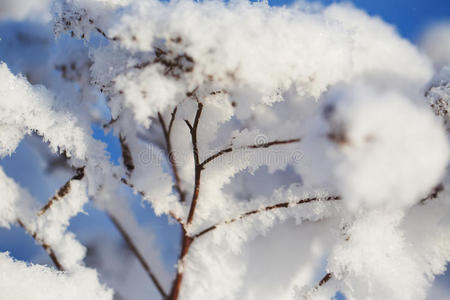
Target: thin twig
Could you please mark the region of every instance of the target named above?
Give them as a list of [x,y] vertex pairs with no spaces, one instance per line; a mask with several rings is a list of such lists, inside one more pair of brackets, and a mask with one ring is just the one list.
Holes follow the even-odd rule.
[[233,150],[233,148],[231,147],[227,148],[226,148],[222,150],[221,150],[213,155],[212,155],[206,159],[200,164],[203,166],[204,166],[208,163],[221,156],[225,154],[225,153],[232,152]]
[[419,204],[422,205],[429,200],[436,199],[439,195],[444,189],[444,185],[441,183],[439,184],[433,188],[433,190],[425,197],[420,200]]
[[200,102],[198,102],[198,107],[193,125],[190,125],[189,121],[186,120],[186,123],[190,129],[191,138],[192,140],[192,145],[195,167],[195,175],[194,190],[193,194],[189,213],[187,221],[187,224],[191,224],[194,216],[198,198],[200,190],[200,182],[201,172],[204,167],[200,164],[198,147],[197,136],[198,126],[200,118],[203,108],[203,104]]
[[[131,189],[136,190],[134,185],[131,183],[125,178],[121,178],[120,181],[124,184],[131,188]],[[144,196],[145,196],[145,193],[144,192],[139,190],[140,191],[137,191],[139,195]]]
[[129,248],[133,253],[143,267],[163,298],[163,299],[167,299],[167,294],[163,289],[161,284],[140,252],[129,235],[124,228],[120,223],[115,216],[109,214],[109,217],[119,232]]
[[63,185],[56,193],[40,210],[36,215],[41,216],[46,213],[47,210],[50,209],[53,204],[57,201],[62,198],[70,192],[71,186],[71,182],[74,180],[82,180],[84,176],[84,167],[83,167],[76,169],[76,174]]
[[248,146],[247,147],[247,148],[254,149],[263,148],[267,148],[272,146],[277,145],[287,144],[300,142],[300,138],[294,138],[296,139],[282,140],[277,140],[270,142],[259,144]]
[[168,135],[170,136],[174,121],[176,116],[177,109],[176,105],[175,107],[171,114],[171,119],[169,125],[168,131]]
[[[327,283],[327,282],[331,280],[333,276],[332,275],[331,273],[326,273],[321,279],[307,294],[310,296],[318,292],[320,288],[321,287]],[[308,299],[310,298],[308,297],[307,297]]]
[[264,212],[269,211],[276,209],[283,208],[287,208],[291,207],[295,205],[299,205],[317,201],[332,201],[341,200],[341,196],[329,196],[324,198],[316,197],[307,198],[299,200],[295,202],[284,202],[268,206],[260,209],[253,210],[243,213],[237,217],[227,220],[215,225],[209,227],[203,230],[197,234],[193,237],[194,239],[199,237],[215,229],[220,225],[230,224],[243,219],[250,216]]
[[48,254],[56,268],[60,271],[64,271],[64,269],[58,259],[55,253],[49,244],[46,243],[42,240],[37,237],[37,233],[32,231],[26,227],[26,225],[19,219],[17,219],[17,223],[34,239],[37,243],[43,247],[43,248]]
[[330,273],[326,273],[324,277],[319,281],[317,288],[324,285],[326,283],[332,278],[332,274]]
[[171,118],[168,129],[161,114],[158,111],[158,117],[162,127],[166,144],[166,147],[169,163],[172,169],[172,171],[175,181],[175,187],[179,195],[180,202],[185,202],[185,193],[182,189],[181,182],[176,164],[171,142],[171,133],[177,110],[176,106],[171,114]]
[[[121,178],[120,180],[121,182],[137,192],[140,195],[145,198],[146,196],[145,192],[141,191],[142,190],[137,190],[133,184],[129,182],[126,178]],[[177,216],[176,215],[173,211],[169,211],[169,216],[170,216],[174,219],[184,228],[185,225],[181,218]]]
[[[193,125],[192,126],[188,120],[185,121],[190,130],[195,167],[195,177],[194,190],[191,203],[189,214],[187,220],[188,226],[193,220],[200,190],[200,182],[201,172],[203,168],[200,164],[198,149],[197,138],[197,134],[198,126],[203,107],[203,104],[197,100],[198,102],[198,107]],[[184,227],[182,227],[183,231],[182,240],[182,245],[179,257],[179,263],[176,276],[173,282],[170,295],[170,300],[176,300],[178,299],[182,281],[184,276],[183,266],[184,260],[188,253],[193,240],[193,238],[188,235]]]
[[277,140],[261,144],[259,144],[243,146],[237,148],[229,147],[225,148],[205,159],[201,164],[202,168],[203,167],[208,163],[227,153],[231,152],[236,149],[253,149],[268,148],[272,146],[279,145],[295,143],[302,141],[299,137],[294,139],[284,140]]
[[130,148],[127,142],[126,143],[126,139],[121,133],[119,136],[120,146],[121,146],[123,162],[127,172],[127,176],[130,177],[135,168],[134,162],[132,156]]
[[[167,299],[168,295],[167,294],[162,287],[159,281],[155,275],[151,270],[149,266],[125,229],[120,223],[118,219],[111,214],[108,214],[109,218],[118,230],[124,240],[131,251],[136,257],[148,275],[152,282],[153,282],[163,298],[163,299]],[[135,167],[133,161],[132,154],[128,145],[125,139],[121,134],[120,141],[122,149],[123,160],[127,170],[126,174],[129,179]],[[134,190],[134,185],[125,178],[121,178],[120,181],[128,186]],[[141,196],[145,198],[145,193],[142,191],[138,191]],[[174,217],[177,221],[179,220],[175,217]],[[172,215],[175,216],[175,214]]]

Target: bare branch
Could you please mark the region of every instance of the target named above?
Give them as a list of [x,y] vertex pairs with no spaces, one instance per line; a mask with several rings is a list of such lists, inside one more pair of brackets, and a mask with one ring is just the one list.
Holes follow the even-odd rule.
[[186,121],[190,129],[191,136],[192,142],[193,152],[195,167],[195,175],[194,190],[192,200],[188,217],[187,224],[191,223],[193,219],[196,207],[200,189],[200,182],[201,172],[204,167],[200,164],[199,157],[199,153],[198,149],[197,136],[198,126],[203,107],[202,103],[198,102],[198,107],[195,118],[194,123],[191,127],[189,121]]
[[[187,220],[187,224],[191,223],[193,219],[195,211],[200,190],[200,182],[201,172],[203,168],[200,163],[198,150],[197,137],[198,126],[203,107],[202,103],[198,102],[198,106],[193,126],[189,121],[185,120],[186,123],[190,130],[195,166],[195,177],[194,190],[191,203],[189,214]],[[184,274],[182,266],[184,259],[188,253],[193,240],[193,238],[188,235],[184,227],[182,227],[183,231],[182,242],[182,246],[179,257],[179,264],[176,277],[173,282],[170,295],[170,300],[177,300],[179,295]]]
[[277,145],[287,144],[300,142],[301,139],[299,138],[294,138],[296,139],[282,140],[276,140],[271,142],[260,144],[255,145],[247,146],[247,148],[254,149],[263,148],[267,148],[272,146]]
[[183,230],[185,225],[183,221],[180,217],[176,216],[174,212],[173,211],[169,211],[169,215],[179,223],[182,226]]
[[121,133],[119,137],[122,153],[123,162],[127,171],[127,176],[130,177],[135,167],[132,156],[129,146],[126,141],[126,139]]
[[189,128],[191,132],[193,129],[193,127],[188,120],[185,120],[185,122]]
[[32,231],[28,229],[24,223],[19,219],[17,219],[17,223],[40,245],[43,247],[43,248],[48,254],[56,268],[60,271],[64,271],[64,268],[63,268],[51,246],[46,243],[42,240],[37,237],[37,233]]
[[281,208],[287,208],[291,207],[295,205],[299,205],[319,201],[332,201],[341,200],[341,196],[329,196],[324,198],[316,197],[307,198],[299,200],[295,202],[285,202],[276,204],[259,209],[246,212],[235,218],[230,219],[218,224],[209,227],[200,232],[194,236],[194,239],[199,237],[215,229],[220,225],[230,224],[243,219],[250,216],[261,213]]
[[[173,300],[177,300],[179,295],[184,274],[182,268],[178,267],[178,271],[174,281],[172,285],[170,296],[168,299]],[[182,246],[180,254],[179,263],[179,264],[183,264],[184,263],[184,259],[188,253],[193,240],[193,238],[192,238],[187,235],[185,231],[183,233]]]
[[313,295],[319,291],[319,289],[333,278],[333,275],[330,273],[326,273],[317,284],[313,287],[307,292],[303,295],[303,299],[304,298],[310,299]]
[[221,156],[225,154],[233,151],[233,148],[231,147],[227,148],[226,148],[222,150],[221,150],[213,155],[212,155],[203,161],[201,164],[203,167],[208,163]]
[[182,189],[181,182],[173,153],[170,136],[171,136],[171,132],[172,128],[175,118],[177,110],[177,107],[175,107],[171,115],[171,118],[168,129],[161,114],[158,111],[158,117],[162,127],[166,144],[166,150],[170,166],[171,166],[173,175],[175,180],[175,187],[179,195],[180,202],[185,202],[185,193]]
[[296,143],[301,141],[300,137],[295,139],[283,140],[277,140],[261,144],[242,146],[237,148],[233,148],[231,147],[225,148],[205,159],[201,164],[202,168],[203,167],[208,163],[225,154],[231,152],[236,149],[253,149],[268,148],[272,146],[287,144]]
[[119,232],[129,248],[131,250],[145,270],[152,281],[163,298],[163,299],[167,299],[167,294],[162,287],[161,283],[159,281],[156,276],[152,271],[150,267],[138,249],[129,235],[124,228],[117,219],[116,217],[111,214],[107,214]]
[[330,273],[326,273],[326,275],[319,281],[318,285],[319,287],[324,285],[326,283],[332,278],[332,274]]
[[[135,188],[136,187],[125,178],[121,178],[120,180],[121,182],[129,187],[134,190]],[[138,191],[139,195],[144,196],[145,196],[145,193],[142,191]]]
[[[176,216],[175,212],[169,211],[169,216],[170,216],[174,219],[184,228],[185,225],[180,217]],[[131,189],[136,190],[134,185],[127,180],[128,179],[122,178],[119,180],[124,184],[131,188]],[[146,196],[144,192],[139,190],[136,191],[143,197],[145,197]]]
[[74,180],[82,180],[84,176],[84,167],[83,167],[76,169],[76,174],[63,185],[52,198],[50,198],[48,202],[41,208],[37,215],[42,216],[55,202],[62,198],[70,192],[71,186],[71,182]]
[[444,192],[444,185],[441,183],[439,184],[433,188],[433,190],[425,197],[420,200],[419,204],[422,205],[429,200],[436,199],[443,190]]
[[175,107],[171,114],[171,119],[169,125],[168,131],[168,135],[170,136],[174,121],[176,116],[177,109],[176,105]]
[[[198,127],[203,108],[203,104],[195,96],[198,106],[193,125],[188,120],[184,120],[190,131],[195,170],[195,174],[194,189],[190,208],[186,224],[188,225],[192,223],[194,216],[200,191],[201,173],[207,163],[219,157],[224,154],[233,150],[231,147],[222,150],[208,158],[201,163],[199,156],[197,135],[198,133]],[[182,246],[179,258],[178,272],[172,285],[171,291],[169,299],[174,300],[178,299],[184,274],[183,269],[184,259],[188,253],[191,245],[195,238],[216,228],[217,224],[192,237],[188,235],[184,227],[183,228]],[[292,140],[280,141],[279,140],[259,145],[252,145],[245,147],[250,149],[263,148],[267,148],[273,145],[277,145],[291,143],[300,141],[300,139],[290,139]],[[281,203],[273,206],[267,207],[266,210],[271,210],[280,207],[287,207],[290,205]],[[241,219],[247,216],[258,213],[260,211],[251,211],[242,215],[238,218]],[[311,199],[303,199],[303,203],[314,201]],[[237,219],[226,221],[226,223],[230,223],[236,221]],[[191,97],[196,95],[187,95]]]

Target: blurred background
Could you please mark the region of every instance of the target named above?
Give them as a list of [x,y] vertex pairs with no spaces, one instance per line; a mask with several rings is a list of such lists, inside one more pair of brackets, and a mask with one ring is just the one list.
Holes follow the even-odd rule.
[[[83,42],[74,40],[67,36],[62,36],[56,39],[53,35],[50,10],[51,0],[0,0],[0,61],[6,62],[13,73],[25,75],[31,83],[50,86],[52,76],[60,76],[51,57],[60,49],[83,48]],[[106,215],[88,204],[84,212],[73,219],[69,228],[87,248],[86,264],[98,269],[102,280],[117,291],[117,299],[126,299],[120,295],[127,295],[127,299],[149,299],[149,295],[159,297],[141,267],[121,239],[117,231]],[[33,135],[25,138],[12,156],[0,160],[0,164],[8,175],[30,191],[35,198],[44,203],[71,177],[71,170],[66,167],[64,162],[50,152],[46,144],[38,137]],[[425,50],[426,44],[424,36],[429,29],[450,24],[450,0],[352,0],[355,6],[393,25],[401,36]],[[168,218],[155,216],[148,204],[142,203],[139,197],[125,188],[123,192],[130,200],[130,204],[140,227],[148,235],[148,245],[142,245],[160,255],[168,275],[177,259],[180,232],[177,226],[168,222]],[[52,265],[47,255],[20,227],[14,227],[9,230],[0,228],[0,251],[9,251],[11,256],[24,261]],[[112,161],[116,164],[121,156],[119,140],[111,134],[105,134],[99,125],[93,125],[92,129],[94,137],[105,142]],[[429,294],[429,300],[450,299],[450,271],[438,277]],[[268,3],[276,6],[293,4],[291,0],[273,0]],[[441,49],[432,49],[432,51],[450,51],[450,37]],[[322,4],[345,1],[321,0]],[[97,110],[102,114],[102,107]]]

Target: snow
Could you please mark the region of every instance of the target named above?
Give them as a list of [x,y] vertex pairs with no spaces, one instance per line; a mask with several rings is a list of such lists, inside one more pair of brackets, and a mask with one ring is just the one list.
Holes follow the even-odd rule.
[[[37,298],[74,298],[111,299],[113,292],[99,282],[96,271],[83,265],[87,250],[69,229],[74,217],[84,213],[89,201],[123,227],[160,279],[165,290],[170,291],[171,273],[184,273],[179,299],[292,299],[328,299],[340,291],[348,299],[424,299],[435,276],[444,272],[450,258],[448,105],[450,73],[446,55],[434,52],[436,42],[445,39],[445,26],[424,38],[421,50],[398,35],[392,26],[348,4],[335,4],[325,7],[297,3],[288,7],[270,7],[267,2],[213,1],[68,0],[55,2],[53,9],[53,30],[60,40],[40,46],[45,62],[22,70],[18,63],[0,65],[0,158],[12,156],[26,134],[39,138],[75,172],[61,193],[57,191],[44,212],[30,193],[0,168],[0,226],[8,228],[19,220],[37,243],[51,248],[65,272],[47,267],[22,263],[0,253],[4,280],[0,280],[13,299],[29,299],[31,291],[24,286],[40,286],[35,292]],[[184,240],[193,241],[188,252],[174,268],[166,270],[153,230],[143,230],[130,208],[131,191],[145,204],[149,203],[155,215],[168,215],[181,228]],[[122,156],[114,166],[105,150],[106,145],[92,136],[92,125],[114,135],[122,149]],[[103,264],[111,263],[110,271],[123,268],[115,259],[119,249],[95,240]],[[123,269],[132,272],[124,288],[120,279],[106,276],[117,290],[129,292],[139,279],[133,264]],[[191,211],[192,222],[186,221]]]
[[[154,115],[156,107],[161,109],[182,100],[185,94],[202,85],[207,85],[212,81],[234,96],[238,108],[236,114],[243,114],[240,110],[258,103],[270,103],[280,100],[275,95],[294,87],[298,93],[319,97],[328,87],[341,81],[349,81],[359,76],[376,76],[381,73],[387,73],[391,76],[406,78],[413,82],[419,83],[430,79],[432,71],[428,60],[424,57],[407,41],[399,38],[391,26],[348,5],[334,5],[312,13],[300,5],[293,8],[273,8],[264,3],[249,4],[244,1],[231,2],[228,6],[215,0],[202,3],[183,1],[164,3],[156,1],[136,1],[117,11],[118,22],[114,25],[105,24],[102,29],[113,42],[97,52],[93,68],[94,78],[101,87],[106,87],[112,98],[124,98],[124,103],[134,111],[138,123],[148,126],[148,117]],[[91,25],[78,25],[74,21],[68,30],[73,30],[78,38],[94,30]],[[80,10],[95,15],[111,13],[97,9],[93,3]],[[57,12],[57,25],[61,22],[65,10]],[[115,58],[106,62],[100,56],[106,53]],[[153,50],[158,47],[164,51],[162,59]],[[168,71],[168,64],[173,64],[169,72],[174,76],[159,76]],[[125,78],[130,88],[124,89]],[[188,59],[192,61],[192,68],[188,68]],[[165,63],[151,63],[159,60]],[[245,24],[239,21],[246,18]]]
[[41,22],[47,22],[51,19],[50,10],[51,0],[35,0],[31,1],[23,0],[3,0],[0,4],[0,20],[22,20],[31,18]]
[[422,35],[420,42],[420,48],[432,59],[434,63],[436,68],[440,68],[450,63],[450,22],[441,22],[439,23],[435,23],[428,27]]
[[0,213],[0,226],[3,227],[10,228],[10,225],[15,223],[18,218],[25,217],[29,217],[30,211],[30,207],[32,203],[32,199],[28,192],[20,187],[14,180],[10,178],[4,173],[3,168],[0,167],[0,185],[2,193],[2,197]]
[[[449,158],[450,151],[447,138],[438,122],[428,108],[417,104],[397,91],[381,90],[362,84],[338,88],[329,93],[320,110],[319,118],[311,131],[311,136],[306,137],[304,141],[306,151],[311,152],[310,157],[316,157],[310,170],[312,181],[317,180],[324,181],[323,169],[331,170],[330,179],[320,184],[334,185],[345,200],[349,208],[355,211],[361,208],[388,207],[393,209],[412,206],[436,185],[444,174]],[[322,149],[319,154],[316,149]]]
[[6,251],[0,254],[0,264],[1,268],[0,277],[0,288],[2,291],[2,297],[6,299],[16,300],[46,299],[50,300],[63,299],[71,299],[102,300],[113,299],[113,291],[99,284],[96,271],[91,269],[82,269],[72,273],[66,273],[60,272],[45,266],[35,265],[31,265],[12,259]]

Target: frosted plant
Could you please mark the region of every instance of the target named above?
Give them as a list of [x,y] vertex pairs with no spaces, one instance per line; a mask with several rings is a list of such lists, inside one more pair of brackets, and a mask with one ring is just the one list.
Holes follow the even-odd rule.
[[[382,21],[348,5],[271,7],[266,3],[204,1],[206,2],[137,0],[65,0],[53,4],[53,27],[58,40],[48,62],[56,69],[41,76],[42,85],[31,85],[23,75],[13,73],[4,62],[0,67],[0,157],[12,155],[26,135],[39,136],[72,172],[71,178],[41,208],[31,194],[0,169],[0,226],[8,228],[17,223],[49,254],[56,268],[26,264],[1,253],[2,290],[7,290],[9,299],[112,299],[114,293],[83,260],[87,250],[68,228],[71,219],[90,201],[107,214],[149,278],[156,294],[165,299],[332,299],[339,291],[348,299],[424,299],[435,276],[444,272],[450,258],[449,147],[448,136],[449,66],[435,71],[431,60]],[[166,269],[154,247],[154,237],[140,228],[128,204],[126,190],[131,190],[159,216],[165,215],[182,230],[178,260],[174,270]],[[93,137],[91,126],[98,124],[118,138],[123,156],[116,166],[105,150],[106,145]],[[103,259],[112,264],[121,259],[105,248]],[[26,286],[41,287],[32,295]],[[122,290],[121,298],[136,299]]]

